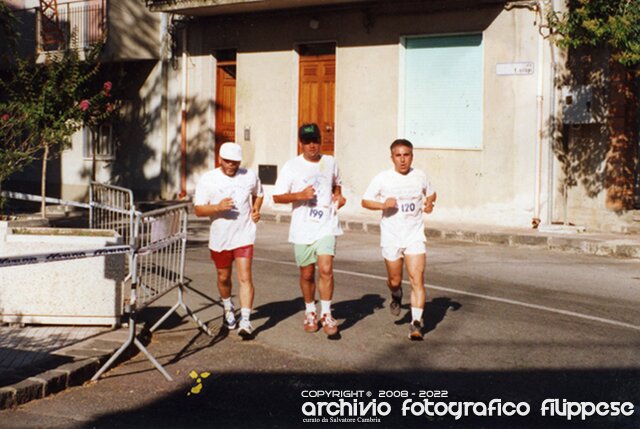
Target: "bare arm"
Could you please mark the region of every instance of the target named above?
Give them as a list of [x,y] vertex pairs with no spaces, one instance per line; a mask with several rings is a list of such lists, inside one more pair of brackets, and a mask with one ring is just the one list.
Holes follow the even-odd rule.
[[252,197],[253,202],[252,205],[252,210],[251,217],[254,223],[257,223],[260,219],[260,212],[264,197],[260,196],[261,197]]
[[284,204],[291,203],[297,201],[303,201],[312,200],[315,196],[315,191],[312,185],[309,185],[303,190],[299,192],[282,194],[278,195],[273,195],[273,199],[275,203],[279,203]]
[[342,195],[341,190],[341,186],[334,186],[332,199],[335,203],[337,201],[339,210],[342,207],[346,204],[346,198]]
[[376,201],[363,199],[361,202],[362,207],[371,210],[382,210],[394,208],[397,206],[397,202],[395,198],[388,198],[383,202],[378,202]]
[[434,193],[427,197],[426,198],[424,203],[424,207],[423,209],[425,213],[430,213],[433,211],[437,197],[437,195],[434,191]]
[[234,207],[234,203],[232,198],[224,198],[218,204],[198,205],[194,206],[194,210],[197,217],[206,217],[214,215],[218,213],[230,210]]

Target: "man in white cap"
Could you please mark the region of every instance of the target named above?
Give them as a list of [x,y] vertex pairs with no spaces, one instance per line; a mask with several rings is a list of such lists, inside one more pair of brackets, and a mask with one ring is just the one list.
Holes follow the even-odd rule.
[[260,218],[260,211],[263,200],[263,190],[259,179],[254,172],[240,167],[242,159],[242,147],[236,143],[228,142],[222,145],[219,152],[219,167],[204,174],[197,184],[194,201],[196,215],[200,217],[209,217],[211,221],[209,243],[210,255],[217,269],[217,285],[224,307],[224,324],[230,329],[236,329],[236,318],[234,306],[231,299],[232,279],[232,262],[235,261],[240,288],[239,292],[241,311],[238,333],[243,339],[253,339],[253,330],[250,319],[254,296],[254,289],[252,277],[252,262],[256,232],[256,224]]
[[406,265],[411,285],[411,308],[412,322],[410,326],[409,340],[423,340],[421,323],[426,297],[423,278],[426,264],[426,252],[423,213],[432,213],[437,195],[427,175],[421,170],[412,168],[413,154],[413,145],[406,139],[397,139],[390,145],[391,157],[394,168],[381,172],[372,179],[362,199],[362,207],[372,210],[382,210],[382,215],[380,225],[382,254],[388,274],[387,285],[391,293],[390,309],[392,316],[398,316],[401,311],[403,265]]
[[289,233],[289,242],[293,243],[296,262],[300,270],[300,286],[305,304],[304,331],[315,332],[319,330],[315,298],[316,285],[315,278],[315,267],[317,262],[319,273],[318,287],[321,307],[320,323],[326,336],[333,337],[338,334],[338,325],[331,312],[331,304],[334,289],[333,268],[333,259],[335,254],[336,236],[342,234],[336,211],[347,202],[341,193],[341,181],[334,157],[320,154],[320,130],[315,123],[301,125],[299,132],[299,137],[302,154],[286,163],[276,181],[273,198],[276,203],[292,203],[292,216]]

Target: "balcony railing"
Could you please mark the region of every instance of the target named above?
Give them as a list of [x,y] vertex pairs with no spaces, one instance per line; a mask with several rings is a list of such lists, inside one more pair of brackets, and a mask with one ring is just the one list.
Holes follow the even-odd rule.
[[[105,42],[107,33],[107,0],[86,0],[64,3],[58,2],[57,11],[57,17],[48,14],[43,14],[40,8],[27,9],[16,11],[17,17],[21,20],[22,34],[29,34],[29,26],[33,32],[37,53],[52,51],[65,50],[70,48],[85,49],[99,43]],[[28,42],[28,35],[23,42]]]

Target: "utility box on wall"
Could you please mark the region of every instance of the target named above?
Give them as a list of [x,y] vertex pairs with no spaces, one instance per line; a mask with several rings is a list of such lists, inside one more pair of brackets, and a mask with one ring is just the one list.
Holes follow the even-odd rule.
[[595,108],[598,103],[594,103],[593,90],[592,86],[588,85],[577,85],[575,86],[563,86],[561,89],[561,98],[563,117],[563,123],[568,124],[591,124],[601,122],[597,120],[597,113]]

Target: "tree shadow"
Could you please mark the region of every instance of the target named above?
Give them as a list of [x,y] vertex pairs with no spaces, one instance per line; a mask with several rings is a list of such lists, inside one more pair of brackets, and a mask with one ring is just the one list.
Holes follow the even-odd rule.
[[561,172],[556,191],[560,197],[566,224],[571,214],[567,214],[569,201],[586,197],[592,200],[598,199],[603,191],[607,192],[606,207],[620,214],[625,210],[632,209],[640,202],[640,167],[638,163],[638,128],[637,105],[638,83],[636,78],[635,87],[629,71],[621,70],[619,66],[608,60],[610,53],[600,48],[575,48],[569,50],[566,71],[557,77],[555,84],[560,91],[559,105],[563,107],[562,116],[558,122],[549,124],[549,130],[545,134],[550,137],[553,153],[560,164]]

